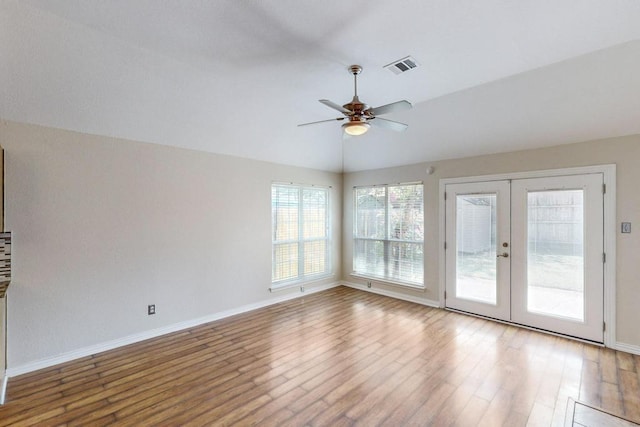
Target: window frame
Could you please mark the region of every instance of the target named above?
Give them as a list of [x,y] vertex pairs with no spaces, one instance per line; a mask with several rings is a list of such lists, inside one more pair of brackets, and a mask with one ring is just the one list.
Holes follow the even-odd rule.
[[[417,182],[412,182],[393,184],[386,184],[355,186],[353,188],[353,224],[352,237],[353,241],[352,260],[352,271],[351,276],[375,281],[383,282],[388,284],[420,289],[425,289],[424,270],[425,266],[424,257],[424,185],[422,181]],[[422,233],[422,240],[408,239],[399,238],[392,236],[391,223],[391,212],[390,193],[389,188],[396,187],[403,187],[405,186],[421,186],[422,198],[421,202],[422,206],[422,219],[421,223]],[[359,221],[358,190],[367,189],[378,189],[384,187],[384,237],[364,237],[358,236],[359,228]],[[394,268],[390,265],[394,261],[392,253],[393,244],[403,244],[416,245],[420,245],[422,256],[422,275],[419,281],[404,280],[395,276],[389,272]],[[382,261],[384,269],[383,275],[376,274],[370,271],[356,270],[356,259],[359,254],[358,249],[358,242],[381,242],[383,247],[382,254]]]
[[[272,274],[270,291],[284,289],[306,283],[323,279],[332,275],[331,251],[331,187],[327,186],[304,184],[273,182],[271,188],[272,226],[271,232],[272,244]],[[275,188],[285,188],[297,190],[298,196],[296,208],[297,212],[297,238],[277,240],[275,227],[278,223],[274,215],[276,214],[274,192]],[[304,191],[324,191],[325,201],[324,208],[325,212],[324,219],[324,237],[304,237],[305,222],[304,207]],[[276,246],[297,243],[297,275],[276,279]],[[305,273],[305,243],[324,241],[324,270],[320,272]]]

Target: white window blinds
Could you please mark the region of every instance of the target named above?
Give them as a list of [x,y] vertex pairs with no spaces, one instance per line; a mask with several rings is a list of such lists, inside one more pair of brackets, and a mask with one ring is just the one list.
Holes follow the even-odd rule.
[[424,282],[424,257],[423,253],[424,233],[424,218],[423,187],[422,183],[361,187],[354,188],[354,201],[355,205],[353,267],[355,274],[414,286],[422,287]]
[[272,184],[272,281],[273,287],[330,273],[329,252],[329,188],[315,187],[287,184]]

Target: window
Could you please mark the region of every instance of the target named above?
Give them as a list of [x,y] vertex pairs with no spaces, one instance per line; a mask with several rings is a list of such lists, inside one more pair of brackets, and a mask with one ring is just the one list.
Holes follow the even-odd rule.
[[329,251],[329,188],[283,184],[272,184],[272,283],[276,288],[285,285],[289,282],[296,282],[324,275],[330,274]]
[[358,187],[354,188],[355,215],[354,222],[354,241],[353,264],[354,274],[423,288],[424,263],[423,246],[424,239],[423,186],[420,182],[411,184]]

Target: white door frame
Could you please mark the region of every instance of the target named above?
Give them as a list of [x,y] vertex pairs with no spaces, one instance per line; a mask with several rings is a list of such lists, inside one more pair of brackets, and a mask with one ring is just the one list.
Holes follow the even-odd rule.
[[611,348],[616,348],[616,234],[617,230],[616,223],[616,164],[612,164],[535,171],[453,178],[444,178],[439,181],[439,299],[439,306],[444,308],[445,300],[444,295],[445,289],[446,269],[445,242],[446,234],[445,185],[459,183],[469,183],[485,181],[535,178],[602,173],[606,191],[604,195],[604,249],[606,256],[606,261],[604,265],[604,320],[606,327],[604,334],[604,345]]

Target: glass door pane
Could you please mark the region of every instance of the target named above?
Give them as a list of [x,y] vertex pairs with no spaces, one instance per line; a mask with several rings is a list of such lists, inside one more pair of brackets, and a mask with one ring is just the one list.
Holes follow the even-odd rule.
[[583,189],[573,190],[537,191],[528,193],[528,224],[527,241],[528,287],[527,308],[529,312],[549,315],[584,321],[584,218]]
[[484,195],[457,195],[457,228],[456,239],[457,259],[456,268],[457,272],[456,291],[456,297],[464,299],[473,300],[495,305],[497,301],[496,290],[497,283],[496,266],[496,194],[486,194]]

